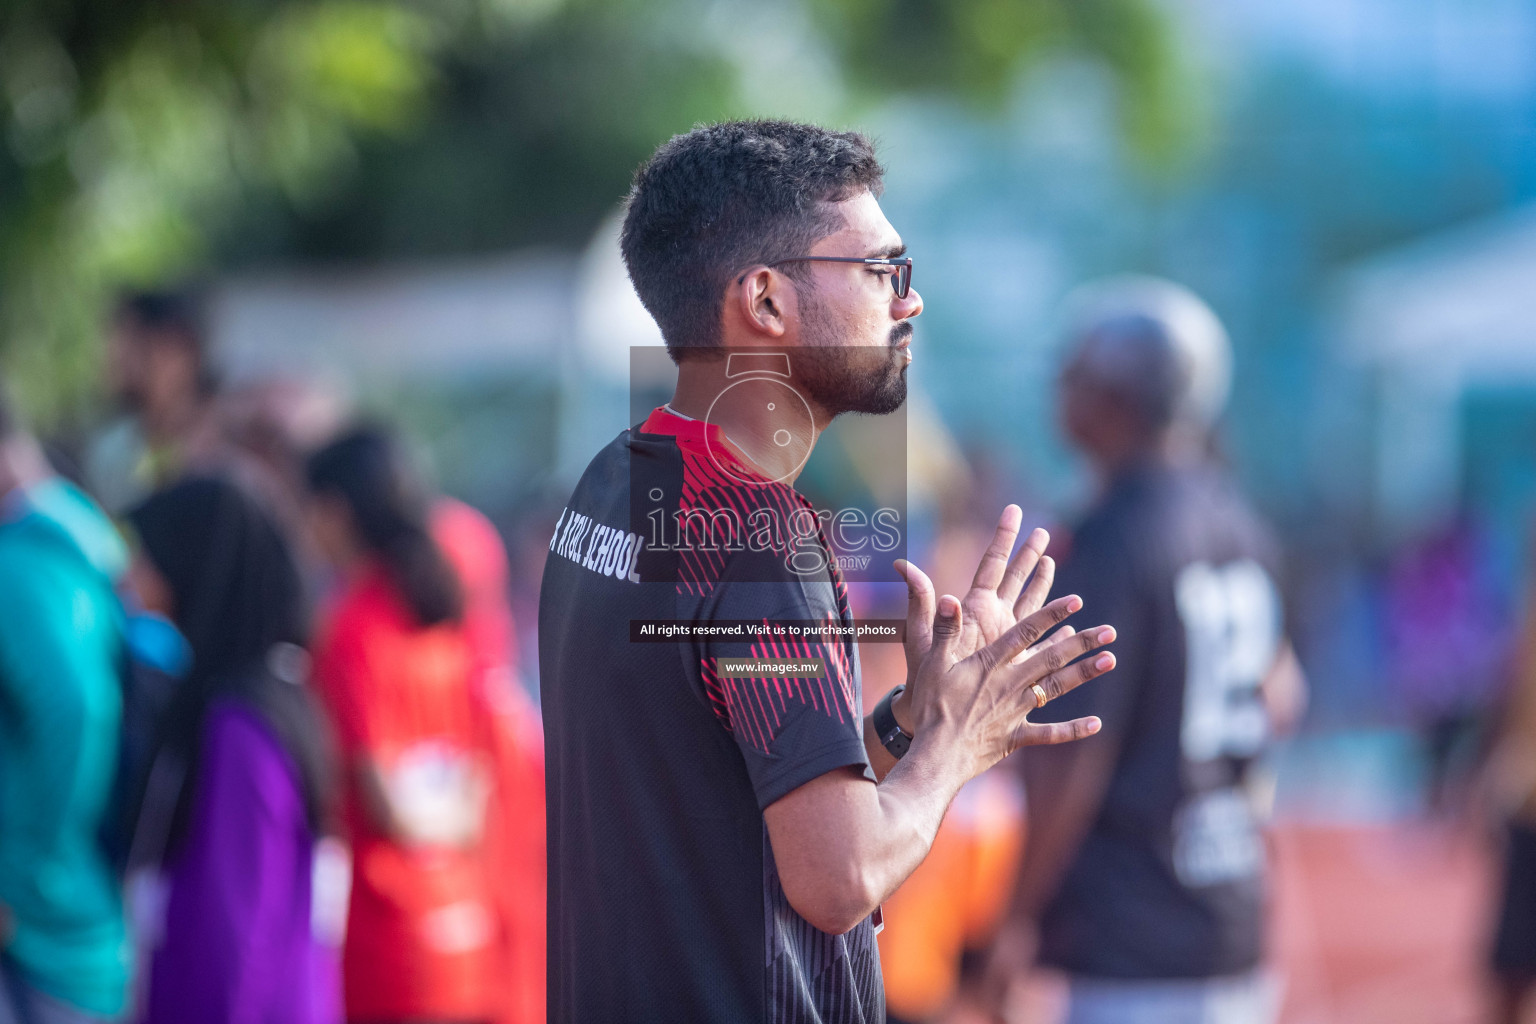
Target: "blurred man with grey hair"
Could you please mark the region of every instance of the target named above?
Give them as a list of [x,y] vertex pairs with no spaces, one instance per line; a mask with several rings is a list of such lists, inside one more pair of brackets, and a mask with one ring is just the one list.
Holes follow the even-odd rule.
[[1231,352],[1226,333],[1210,308],[1185,288],[1156,278],[1115,278],[1083,287],[1068,302],[1066,359],[1059,383],[1062,428],[1098,473],[1100,494],[1073,538],[1058,578],[1119,629],[1120,678],[1071,693],[1041,712],[1044,717],[1100,716],[1102,734],[1070,747],[1026,752],[1021,761],[1029,798],[1029,834],[1015,904],[994,959],[994,980],[1016,979],[1030,959],[1069,976],[1069,1024],[1254,1024],[1275,1018],[1278,988],[1262,969],[1265,859],[1260,804],[1249,769],[1273,735],[1299,714],[1303,684],[1285,636],[1275,542],[1233,483],[1210,456],[1212,432],[1231,390]]

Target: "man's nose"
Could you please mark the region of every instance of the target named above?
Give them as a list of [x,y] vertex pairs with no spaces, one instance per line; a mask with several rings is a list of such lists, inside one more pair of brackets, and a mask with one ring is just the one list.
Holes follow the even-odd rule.
[[910,319],[919,315],[923,309],[923,301],[919,292],[914,288],[909,288],[906,298],[898,298],[894,304],[892,311],[894,319],[901,320]]

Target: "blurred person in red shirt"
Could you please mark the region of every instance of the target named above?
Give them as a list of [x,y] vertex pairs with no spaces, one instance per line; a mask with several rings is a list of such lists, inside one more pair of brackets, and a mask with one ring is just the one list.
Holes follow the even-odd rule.
[[350,1021],[491,1022],[502,1014],[504,934],[500,909],[504,901],[490,873],[487,825],[495,741],[477,681],[483,661],[474,638],[481,621],[470,614],[466,586],[431,531],[428,496],[413,477],[396,442],[382,431],[364,429],[350,433],[311,456],[307,465],[311,523],[320,547],[343,579],[315,648],[317,681],[335,724],[344,765],[344,820],[353,848],[354,874],[343,966],[346,1009]]
[[439,497],[432,508],[429,530],[460,577],[465,593],[464,624],[475,665],[476,693],[485,706],[494,784],[488,809],[485,849],[503,925],[498,1024],[545,1021],[546,873],[543,741],[540,714],[523,689],[515,671],[517,646],[515,627],[508,597],[509,573],[506,549],[491,522],[475,508],[451,498]]

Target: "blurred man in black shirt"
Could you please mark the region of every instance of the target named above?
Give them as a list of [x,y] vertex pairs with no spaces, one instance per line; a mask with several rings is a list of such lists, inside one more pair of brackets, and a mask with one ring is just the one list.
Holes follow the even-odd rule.
[[1032,947],[1039,962],[1070,976],[1070,1024],[1258,1024],[1275,1016],[1275,987],[1261,970],[1265,865],[1264,841],[1248,770],[1278,728],[1296,717],[1302,684],[1285,636],[1278,576],[1279,552],[1269,532],[1225,473],[1209,459],[1210,431],[1228,396],[1231,357],[1225,332],[1207,306],[1185,289],[1152,278],[1122,278],[1079,292],[1060,389],[1063,428],[1101,477],[1101,495],[1073,537],[1060,578],[1117,627],[1120,668],[1114,680],[1075,692],[1041,713],[1041,718],[1095,713],[1106,723],[1102,735],[1069,749],[1031,752],[1022,759],[1029,800],[1029,833],[1013,925],[1000,940],[999,963],[1018,963]]

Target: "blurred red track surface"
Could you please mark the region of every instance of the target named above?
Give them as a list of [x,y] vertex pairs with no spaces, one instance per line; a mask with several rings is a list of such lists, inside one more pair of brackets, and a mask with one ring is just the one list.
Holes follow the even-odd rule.
[[1276,873],[1273,954],[1285,988],[1283,1024],[1471,1024],[1486,1019],[1486,958],[1491,910],[1498,880],[1496,860],[1484,838],[1453,827],[1407,822],[1376,825],[1282,825],[1273,831]]
[[[1414,821],[1377,824],[1281,824],[1271,829],[1274,870],[1270,959],[1284,991],[1281,1024],[1484,1024],[1488,1019],[1486,962],[1492,909],[1499,879],[1497,857],[1487,837],[1465,828]],[[1064,983],[1060,975],[1038,971],[1017,993],[1013,1019],[1028,1024],[1055,1024],[1064,1016]],[[991,1024],[991,1017],[964,1003],[945,1016],[945,1024]]]

